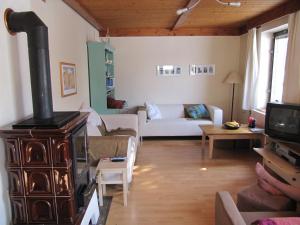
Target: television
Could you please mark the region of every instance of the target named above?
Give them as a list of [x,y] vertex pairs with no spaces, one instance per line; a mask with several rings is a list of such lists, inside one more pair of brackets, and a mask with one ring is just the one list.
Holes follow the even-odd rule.
[[300,143],[300,105],[294,104],[272,103],[267,103],[267,106],[265,120],[265,133],[271,137],[283,140],[284,141],[289,141],[296,142]]

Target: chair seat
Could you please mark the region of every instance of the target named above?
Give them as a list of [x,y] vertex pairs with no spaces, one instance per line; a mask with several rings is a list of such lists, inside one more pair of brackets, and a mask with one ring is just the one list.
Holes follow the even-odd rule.
[[132,129],[122,128],[117,128],[119,129],[110,130],[112,131],[107,131],[105,135],[108,136],[126,135],[135,137],[137,136],[137,132],[136,131]]
[[281,195],[272,195],[265,191],[256,184],[255,184],[242,189],[237,195],[237,206],[240,212],[241,211],[247,212],[268,211],[291,211],[296,210],[296,202],[289,198],[285,196]]

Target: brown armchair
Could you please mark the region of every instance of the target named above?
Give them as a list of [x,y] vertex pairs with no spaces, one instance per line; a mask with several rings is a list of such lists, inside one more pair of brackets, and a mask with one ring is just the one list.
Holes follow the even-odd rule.
[[221,191],[216,193],[215,206],[215,225],[249,225],[253,223],[255,221],[261,219],[275,217],[289,217],[300,216],[299,212],[292,211],[270,212],[240,212],[237,207],[229,193],[225,191]]

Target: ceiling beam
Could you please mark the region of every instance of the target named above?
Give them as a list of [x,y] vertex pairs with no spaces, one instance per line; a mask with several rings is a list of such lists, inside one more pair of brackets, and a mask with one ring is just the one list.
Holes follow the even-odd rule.
[[[188,11],[178,16],[174,24],[171,29],[172,30],[174,30],[180,27],[186,20],[191,11],[191,10]],[[187,8],[188,8],[194,5],[199,0],[189,0],[188,4],[184,7]]]
[[241,30],[241,34],[247,33],[252,28],[261,26],[263,24],[268,22],[286,15],[297,11],[300,10],[300,0],[292,0],[287,2],[273,8],[247,21],[245,25],[240,28]]
[[73,9],[76,12],[84,19],[94,27],[98,30],[103,30],[103,28],[96,20],[80,3],[75,0],[63,0],[63,2]]
[[[109,34],[109,36],[114,37],[138,36],[239,36],[241,32],[239,28],[220,28],[222,27],[215,28],[204,27],[200,28],[179,28],[175,30],[172,30],[164,28],[141,28],[133,29],[135,28],[119,29],[110,29]],[[104,30],[101,32],[101,36],[105,36],[105,32]]]

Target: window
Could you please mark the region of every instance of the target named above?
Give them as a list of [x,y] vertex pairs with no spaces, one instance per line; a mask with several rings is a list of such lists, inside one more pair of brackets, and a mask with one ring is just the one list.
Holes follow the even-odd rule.
[[271,30],[262,31],[259,40],[259,71],[257,81],[255,102],[256,100],[256,109],[261,111],[265,111],[267,102],[281,102],[283,93],[283,86],[285,70],[285,65],[287,49],[288,37],[288,32],[287,27],[282,28],[284,29],[275,28]]
[[272,49],[273,57],[271,60],[272,66],[270,79],[269,84],[269,101],[272,102],[282,102],[283,87],[285,68],[286,55],[287,51],[288,35],[288,30],[284,30],[279,32],[274,33],[273,37],[273,51]]

